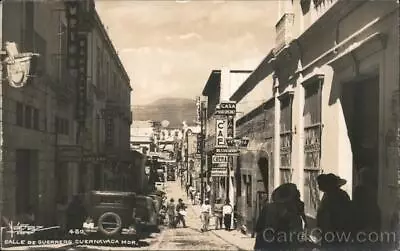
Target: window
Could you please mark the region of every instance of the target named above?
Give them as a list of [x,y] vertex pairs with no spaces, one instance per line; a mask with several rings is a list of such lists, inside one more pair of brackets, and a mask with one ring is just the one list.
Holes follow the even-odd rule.
[[21,126],[23,126],[24,115],[23,108],[24,108],[22,103],[18,102],[16,104],[16,125]]
[[320,173],[321,130],[321,106],[322,98],[321,94],[322,80],[318,79],[313,82],[306,85],[305,87],[305,101],[303,113],[304,123],[304,139],[305,137],[304,148],[305,159],[304,168],[304,176],[305,180],[304,189],[304,195],[305,211],[312,216],[316,216],[317,209],[319,205],[320,201],[319,191],[317,183],[317,177]]
[[29,129],[32,128],[32,107],[28,106],[26,106],[25,109],[25,127]]
[[291,182],[292,170],[291,163],[292,141],[292,101],[293,93],[287,93],[280,97],[281,105],[280,128],[280,159],[281,165],[280,169],[281,173],[281,184]]
[[69,135],[69,120],[61,118],[56,116],[55,119],[55,129],[56,133],[65,135]]
[[39,130],[39,110],[35,108],[33,108],[33,129],[38,130]]

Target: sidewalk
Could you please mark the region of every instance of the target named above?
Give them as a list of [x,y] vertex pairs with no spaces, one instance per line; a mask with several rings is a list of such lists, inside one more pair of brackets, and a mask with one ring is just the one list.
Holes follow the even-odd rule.
[[[215,219],[213,216],[210,220],[210,231],[214,234],[220,238],[241,249],[242,250],[254,250],[255,238],[251,238],[251,235],[245,235],[241,233],[241,232],[237,230],[227,231],[222,229],[220,230],[215,230]],[[193,213],[200,217],[200,205],[191,205],[191,209],[193,210]]]

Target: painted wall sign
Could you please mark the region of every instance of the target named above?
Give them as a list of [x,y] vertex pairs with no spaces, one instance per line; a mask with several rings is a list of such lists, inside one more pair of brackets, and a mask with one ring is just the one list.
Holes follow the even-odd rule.
[[226,144],[225,139],[226,141],[227,133],[227,121],[223,119],[217,119],[216,122],[216,146],[225,146]]

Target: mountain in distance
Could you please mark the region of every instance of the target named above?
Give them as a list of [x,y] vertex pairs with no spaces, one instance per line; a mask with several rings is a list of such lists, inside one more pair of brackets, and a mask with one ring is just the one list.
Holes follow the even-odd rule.
[[168,127],[171,128],[182,128],[182,122],[185,121],[190,125],[193,124],[197,117],[197,112],[196,101],[191,99],[179,98],[163,98],[155,101],[147,105],[143,105],[133,106],[132,110],[133,116],[133,120],[146,121],[146,120],[159,121],[168,120],[170,123]]

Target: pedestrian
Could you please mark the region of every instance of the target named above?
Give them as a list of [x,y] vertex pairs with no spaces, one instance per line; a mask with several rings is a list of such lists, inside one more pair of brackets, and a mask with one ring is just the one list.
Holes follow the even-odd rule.
[[233,209],[231,205],[229,200],[226,200],[226,202],[224,206],[222,207],[222,211],[224,222],[225,230],[230,231],[231,229],[231,219],[233,211]]
[[200,211],[201,209],[201,216],[202,226],[201,231],[203,232],[208,231],[208,229],[211,213],[211,206],[208,199],[206,199],[204,203],[202,205]]
[[176,208],[173,197],[172,199],[171,197],[169,204],[168,202],[167,207],[167,211],[168,217],[169,227],[173,228],[176,227],[175,216],[175,212]]
[[331,173],[329,174],[322,174],[317,177],[317,180],[319,188],[324,194],[317,212],[317,226],[321,231],[322,237],[325,237],[328,232],[331,238],[329,240],[321,239],[321,245],[326,248],[341,249],[348,245],[348,243],[344,243],[340,236],[349,235],[352,231],[351,215],[352,209],[349,195],[343,190],[341,188],[347,181]]
[[223,215],[223,207],[222,200],[221,198],[217,198],[216,203],[214,206],[214,215],[216,220],[215,224],[216,226],[216,230],[221,229],[222,229]]
[[195,205],[195,197],[196,191],[193,187],[190,192],[191,199],[192,205]]
[[176,207],[177,215],[176,224],[177,226],[181,221],[184,228],[188,227],[186,225],[185,219],[186,213],[187,215],[186,208],[187,208],[182,199],[179,199],[178,201],[178,205]]
[[[297,250],[300,243],[295,240],[299,235],[299,231],[302,231],[301,216],[302,215],[298,195],[299,192],[295,184],[289,183],[284,183],[274,190],[271,196],[271,202],[264,201],[264,205],[257,221],[256,228],[256,240],[254,250]],[[288,240],[287,236],[293,236],[296,238]]]
[[186,188],[185,186],[186,190],[186,193],[188,199],[189,197],[189,189],[190,185],[188,184],[186,184]]

